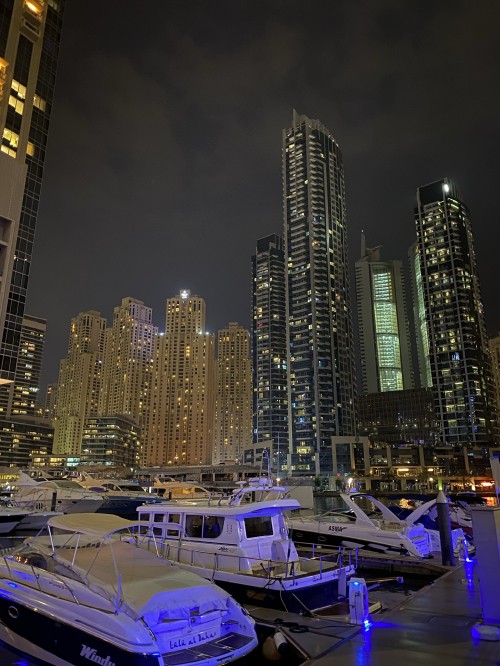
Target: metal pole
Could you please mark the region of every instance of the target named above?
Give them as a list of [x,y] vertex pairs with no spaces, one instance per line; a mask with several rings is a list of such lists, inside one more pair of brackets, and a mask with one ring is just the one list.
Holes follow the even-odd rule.
[[453,549],[453,543],[451,529],[451,524],[447,499],[442,491],[439,491],[436,501],[437,513],[437,519],[441,544],[442,564],[446,566],[454,566],[456,565]]

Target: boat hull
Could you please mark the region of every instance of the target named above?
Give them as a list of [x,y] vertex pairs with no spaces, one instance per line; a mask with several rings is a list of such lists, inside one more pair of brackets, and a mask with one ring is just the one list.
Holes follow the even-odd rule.
[[376,552],[383,552],[395,554],[408,554],[408,550],[405,546],[403,541],[384,542],[378,541],[374,538],[362,538],[358,536],[347,533],[337,532],[321,532],[304,529],[292,528],[290,532],[291,539],[298,544],[305,543],[336,547],[356,548]]
[[102,666],[163,666],[164,663],[160,655],[131,652],[87,632],[75,623],[67,623],[60,617],[44,614],[39,610],[11,599],[0,592],[0,640],[16,649],[56,666],[88,666],[93,663]]
[[234,599],[243,605],[264,607],[294,613],[312,612],[335,604],[339,599],[339,592],[338,579],[330,580],[321,580],[315,585],[309,585],[305,587],[297,587],[289,589],[272,589],[265,587],[246,586],[229,581],[215,578],[214,582],[231,594]]

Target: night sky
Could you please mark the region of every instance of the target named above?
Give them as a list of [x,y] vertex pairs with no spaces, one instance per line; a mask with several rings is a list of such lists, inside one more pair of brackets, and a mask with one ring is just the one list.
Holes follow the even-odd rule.
[[165,300],[186,287],[207,301],[207,329],[213,331],[234,320],[251,327],[251,259],[258,238],[282,231],[281,149],[282,129],[291,124],[292,109],[322,121],[337,139],[344,157],[351,265],[359,258],[361,229],[365,229],[368,246],[384,245],[383,258],[406,260],[408,246],[415,240],[414,209],[416,187],[447,176],[455,181],[471,211],[489,334],[500,330],[497,228],[500,175],[500,5],[498,1],[437,0],[319,1],[235,0],[167,2],[156,0],[98,0],[83,2],[67,1],[67,5],[26,313],[48,319],[43,382],[57,381],[59,360],[66,355],[70,318],[89,309],[99,310],[111,325],[113,309],[126,295],[138,298],[153,308],[154,322],[164,330]]

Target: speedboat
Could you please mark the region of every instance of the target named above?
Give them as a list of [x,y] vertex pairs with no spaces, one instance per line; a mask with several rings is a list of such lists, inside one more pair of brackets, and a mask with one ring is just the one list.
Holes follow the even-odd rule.
[[[406,508],[390,505],[388,508],[397,516],[399,520],[403,520],[407,525],[416,524],[422,525],[427,532],[431,541],[431,550],[440,553],[442,549],[438,518],[437,500],[435,498],[412,508]],[[451,541],[454,552],[460,556],[462,550],[464,555],[469,556],[475,554],[475,547],[473,544],[471,535],[472,531],[466,532],[462,527],[458,527],[459,523],[458,512],[461,508],[448,499],[448,509],[450,517],[451,537]]]
[[296,546],[289,536],[285,512],[300,509],[299,501],[285,497],[286,488],[273,486],[265,479],[239,487],[229,496],[197,502],[175,502],[138,507],[138,517],[145,537],[149,536],[149,547],[185,569],[210,579],[228,591],[241,603],[263,606],[294,612],[310,612],[330,606],[345,594],[346,580],[355,573],[354,553],[344,554],[341,549],[333,549],[328,555],[317,557],[312,553],[308,556],[299,556]]
[[138,532],[132,533],[135,523],[116,516],[95,513],[66,515],[50,518],[45,532],[25,541],[19,549],[0,559],[0,640],[36,658],[57,666],[87,666],[91,663],[108,666],[213,666],[229,663],[249,653],[257,644],[254,621],[228,594],[215,585],[172,564],[141,547]]
[[18,489],[13,493],[12,498],[21,509],[26,507],[42,511],[55,511],[65,513],[91,513],[96,511],[102,506],[104,499],[102,495],[86,490],[72,480],[55,478],[38,481],[32,478],[24,472],[20,472],[18,481],[16,483]]
[[430,539],[424,527],[418,524],[410,524],[398,519],[390,509],[377,499],[369,495],[358,493],[345,494],[341,492],[340,496],[344,503],[343,507],[329,511],[319,515],[309,516],[298,515],[291,518],[289,522],[292,537],[295,541],[333,546],[338,546],[419,557],[429,557],[431,553]]

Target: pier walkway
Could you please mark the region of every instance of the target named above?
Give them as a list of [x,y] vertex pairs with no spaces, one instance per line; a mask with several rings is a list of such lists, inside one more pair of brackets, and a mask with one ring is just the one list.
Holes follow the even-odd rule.
[[[482,614],[475,562],[460,562],[455,568],[441,568],[446,572],[431,584],[407,597],[389,610],[371,614],[371,626],[366,629],[328,617],[304,617],[261,608],[249,609],[257,622],[280,630],[285,636],[305,657],[302,666],[431,666],[500,666],[500,642],[476,639],[472,634],[473,627],[481,622]],[[298,623],[301,631],[296,631]]]

